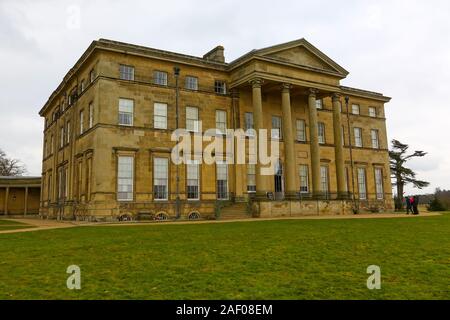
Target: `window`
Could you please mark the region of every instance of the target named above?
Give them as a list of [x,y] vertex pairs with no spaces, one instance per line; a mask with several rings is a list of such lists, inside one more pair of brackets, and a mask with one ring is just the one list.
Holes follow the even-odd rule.
[[50,154],[53,154],[54,150],[54,139],[53,135],[51,135],[50,144]]
[[360,128],[354,128],[354,132],[355,144],[356,147],[363,147],[362,134],[362,129]]
[[215,79],[215,83],[214,87],[215,93],[220,94],[226,94],[226,83],[224,81],[216,80]]
[[89,74],[89,79],[91,84],[94,80],[95,78],[95,73],[94,69],[92,69]]
[[309,191],[308,184],[309,186],[308,179],[308,165],[301,165],[299,166],[300,184],[300,193],[308,193]]
[[247,192],[252,193],[256,192],[256,165],[254,164],[248,164],[247,167]]
[[189,90],[198,90],[198,78],[196,77],[190,76],[186,76],[185,81],[185,88]]
[[271,135],[272,139],[280,139],[282,138],[281,133],[281,117],[277,116],[272,116],[272,124]]
[[227,200],[228,198],[228,192],[227,188],[228,186],[227,177],[228,175],[227,170],[227,166],[226,162],[223,162],[217,161],[216,166],[216,172],[217,178],[216,176],[217,198],[219,200]]
[[198,132],[199,128],[198,123],[199,125],[198,118],[198,108],[196,107],[186,107],[186,130],[192,132]]
[[64,197],[66,198],[68,197],[69,189],[69,179],[68,168],[65,168],[64,171],[64,183],[65,181],[64,188]]
[[363,200],[367,199],[366,185],[366,181],[365,168],[358,168],[357,171],[358,185],[359,195],[359,199]]
[[167,86],[168,82],[168,76],[167,72],[159,71],[154,71],[154,84],[160,85]]
[[[253,112],[245,112],[244,117],[245,124],[244,122],[246,134],[248,136],[253,136],[254,134],[255,133],[251,132],[254,128]],[[247,132],[248,131],[250,132]]]
[[119,125],[132,126],[133,124],[134,105],[134,101],[129,99],[121,99],[123,98],[119,99]]
[[216,125],[217,133],[221,134],[225,134],[226,132],[227,125],[226,120],[227,116],[226,111],[222,110],[216,110]]
[[167,129],[167,104],[161,103],[155,103],[154,106],[154,128],[161,129]]
[[120,65],[119,68],[120,75],[120,79],[125,80],[134,80],[134,67],[132,66],[124,65]]
[[377,149],[379,149],[379,141],[378,130],[374,129],[372,129],[371,132],[371,134],[372,148]]
[[168,200],[168,158],[155,158],[154,161],[154,200]]
[[383,178],[382,169],[380,168],[375,168],[375,178],[376,192],[376,196],[378,200],[380,200],[384,198]]
[[345,143],[345,128],[346,127],[342,126],[341,129],[342,144],[344,147]]
[[85,80],[83,80],[85,79],[81,80],[80,89],[81,93],[84,92],[85,88]]
[[117,200],[122,201],[132,201],[133,199],[134,170],[134,158],[131,156],[118,156],[118,187]]
[[376,107],[369,107],[369,116],[372,117],[377,117],[377,114]]
[[322,166],[320,167],[321,185],[321,191],[324,193],[328,193],[329,191],[328,167],[326,166]]
[[79,116],[80,132],[80,134],[83,134],[84,130],[84,114],[83,109],[81,112],[80,110]]
[[360,113],[360,106],[356,104],[352,104],[352,114],[359,115]]
[[92,128],[93,124],[93,105],[92,101],[89,105],[89,128]]
[[322,122],[318,122],[318,140],[320,144],[325,144],[326,139],[325,138],[325,124]]
[[191,162],[193,163],[188,163],[186,167],[187,173],[187,179],[186,183],[187,189],[187,199],[194,200],[198,200],[199,198],[199,183],[200,179],[199,170],[199,166],[198,162]]
[[323,109],[323,100],[321,99],[316,99],[315,104],[316,104],[316,108],[319,109]]
[[296,123],[297,141],[300,141],[305,142],[306,140],[306,129],[305,120],[303,120],[299,119],[301,120],[296,120]]
[[66,124],[66,142],[67,144],[70,143],[70,133],[71,135],[70,128],[70,122],[69,120]]
[[64,129],[63,125],[60,129],[60,147],[61,149],[64,145],[65,138],[64,135]]

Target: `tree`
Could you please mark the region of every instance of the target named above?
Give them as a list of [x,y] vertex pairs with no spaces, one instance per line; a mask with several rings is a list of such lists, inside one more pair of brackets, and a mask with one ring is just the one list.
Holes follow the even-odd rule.
[[16,159],[8,158],[6,154],[3,150],[0,149],[0,176],[20,176],[26,173],[26,168],[20,161]]
[[391,143],[392,143],[392,150],[389,151],[390,163],[391,174],[395,181],[394,185],[396,186],[397,190],[397,194],[395,207],[400,210],[403,208],[403,204],[404,186],[409,183],[413,184],[414,187],[421,189],[428,186],[429,182],[424,181],[416,179],[416,173],[405,165],[407,161],[415,157],[424,157],[427,153],[423,151],[415,151],[411,154],[406,154],[409,146],[400,142],[400,141],[394,139]]

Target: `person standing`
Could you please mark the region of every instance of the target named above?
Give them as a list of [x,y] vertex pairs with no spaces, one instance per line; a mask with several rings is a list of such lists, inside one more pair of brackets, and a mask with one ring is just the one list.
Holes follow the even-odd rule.
[[410,210],[412,214],[413,213],[410,201],[410,198],[409,197],[405,197],[406,207],[406,214],[409,214]]
[[412,209],[414,214],[417,215],[419,214],[418,206],[419,204],[419,196],[414,196],[413,201]]

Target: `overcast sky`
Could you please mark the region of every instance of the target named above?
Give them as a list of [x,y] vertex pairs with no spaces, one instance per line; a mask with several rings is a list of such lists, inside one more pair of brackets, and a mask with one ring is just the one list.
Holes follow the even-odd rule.
[[40,175],[41,171],[43,121],[37,113],[66,73],[94,39],[105,38],[200,56],[219,44],[224,46],[226,58],[228,62],[253,49],[281,43],[304,37],[351,73],[341,84],[383,93],[394,98],[386,106],[388,137],[410,144],[411,148],[428,151],[427,157],[409,163],[418,173],[420,178],[432,182],[424,192],[433,191],[435,187],[450,188],[450,1],[383,0],[373,1],[210,1],[147,1],[92,0],[88,1],[34,0],[0,0],[0,57],[2,64],[0,82],[0,147],[11,156],[23,160],[31,175]]

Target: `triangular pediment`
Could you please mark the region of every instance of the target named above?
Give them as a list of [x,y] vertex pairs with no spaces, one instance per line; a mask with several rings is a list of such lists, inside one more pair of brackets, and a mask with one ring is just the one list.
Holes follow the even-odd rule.
[[348,73],[347,71],[327,56],[304,39],[294,41],[258,50],[254,54],[273,60],[309,68],[321,70],[328,72],[336,73],[345,77]]

